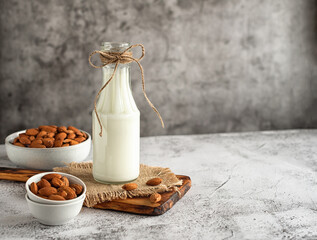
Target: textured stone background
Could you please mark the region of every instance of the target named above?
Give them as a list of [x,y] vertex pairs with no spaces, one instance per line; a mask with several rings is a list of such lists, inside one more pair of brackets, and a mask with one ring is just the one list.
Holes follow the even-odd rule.
[[134,43],[143,43],[148,53],[142,63],[145,69],[148,95],[160,111],[165,120],[166,128],[161,130],[159,121],[144,99],[141,91],[139,70],[133,66],[133,89],[135,98],[141,112],[141,135],[185,134],[295,128],[317,128],[317,70],[316,66],[317,24],[317,3],[313,0],[282,0],[192,1],[188,0],[170,1],[123,1],[119,0],[105,1],[10,1],[0,0],[1,21],[0,26],[0,141],[3,142],[5,136],[14,131],[43,124],[53,124],[74,125],[86,130],[91,131],[91,113],[94,97],[101,84],[101,72],[88,66],[88,54],[99,47],[101,41],[128,41]]

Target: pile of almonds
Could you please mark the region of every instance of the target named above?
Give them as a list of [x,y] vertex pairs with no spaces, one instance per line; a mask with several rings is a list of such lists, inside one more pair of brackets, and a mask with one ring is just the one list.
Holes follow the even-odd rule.
[[44,125],[37,128],[27,129],[25,133],[21,133],[18,137],[14,139],[13,144],[14,145],[22,147],[37,148],[43,148],[64,147],[78,144],[86,140],[88,137],[86,133],[82,132],[74,126],[70,126],[66,128],[66,126]]
[[[151,186],[156,186],[162,183],[162,179],[160,178],[152,178],[146,182],[146,185]],[[137,189],[138,187],[139,186],[135,183],[127,183],[122,186],[123,189],[127,191],[131,191]],[[156,203],[160,201],[161,199],[161,195],[158,193],[152,193],[154,194],[150,195],[149,199],[152,203]]]
[[31,192],[38,196],[46,199],[63,201],[64,200],[68,200],[73,199],[77,197],[82,193],[83,189],[82,185],[76,184],[69,184],[69,179],[65,176],[61,176],[60,174],[56,174],[52,173],[54,174],[48,174],[42,177],[40,181],[37,183],[33,182],[30,184],[30,188]]

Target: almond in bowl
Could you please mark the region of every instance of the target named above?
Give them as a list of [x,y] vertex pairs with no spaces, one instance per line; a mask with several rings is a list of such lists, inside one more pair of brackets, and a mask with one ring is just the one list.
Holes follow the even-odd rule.
[[58,172],[48,172],[37,174],[28,179],[25,186],[27,193],[25,197],[31,214],[41,223],[47,225],[61,225],[67,223],[79,214],[86,196],[86,186],[82,180],[72,175]]
[[38,148],[45,148],[64,147],[76,145],[83,142],[87,140],[88,136],[85,132],[81,131],[73,126],[61,126],[49,125],[43,125],[36,128],[27,129],[26,131],[19,134],[12,142],[13,145],[21,147]]
[[72,175],[64,173],[50,172],[48,173],[43,173],[37,174],[30,178],[26,183],[26,188],[27,194],[30,199],[35,202],[47,204],[63,204],[77,201],[85,197],[86,187],[82,180]]
[[[83,186],[79,184],[75,183],[69,185],[69,181],[67,177],[63,175],[63,180],[61,175],[56,173],[52,173],[50,174],[44,175],[41,180],[37,183],[36,182],[32,182],[29,187],[30,191],[34,194],[45,199],[48,199],[58,201],[64,201],[73,199],[78,197],[82,194],[83,190]],[[41,183],[45,180],[46,184]]]
[[10,160],[18,166],[32,169],[45,170],[50,170],[56,167],[61,167],[66,165],[71,162],[83,162],[88,156],[91,149],[91,136],[85,131],[72,127],[73,126],[67,127],[62,126],[58,127],[52,126],[42,126],[17,132],[16,132],[6,137],[5,144],[7,154]]

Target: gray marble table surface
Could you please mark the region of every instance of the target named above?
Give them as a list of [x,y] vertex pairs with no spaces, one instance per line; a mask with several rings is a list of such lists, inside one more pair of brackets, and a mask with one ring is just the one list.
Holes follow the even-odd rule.
[[[0,239],[125,239],[266,239],[317,239],[317,130],[291,130],[287,131],[275,131],[244,133],[149,137],[141,139],[141,162],[146,164],[169,167],[176,173],[190,176],[192,180],[192,188],[172,209],[163,215],[154,217],[137,215],[112,211],[83,208],[81,212],[74,221],[66,225],[54,227],[42,225],[35,220],[30,214],[24,197],[25,191],[23,183],[0,180]],[[4,146],[0,145],[0,167],[15,167],[7,158]]]

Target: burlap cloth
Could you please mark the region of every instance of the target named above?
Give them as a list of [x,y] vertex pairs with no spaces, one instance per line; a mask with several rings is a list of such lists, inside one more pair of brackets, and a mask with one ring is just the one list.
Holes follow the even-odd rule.
[[[140,164],[140,174],[138,178],[133,182],[138,184],[138,188],[131,191],[127,191],[122,189],[122,185],[102,184],[95,181],[92,175],[92,162],[77,163],[73,162],[66,167],[57,167],[53,169],[54,171],[68,173],[78,177],[85,183],[87,187],[86,196],[84,203],[85,206],[90,207],[94,206],[95,204],[116,199],[122,199],[145,196],[148,196],[155,192],[161,193],[174,190],[178,190],[176,186],[180,186],[182,184],[182,180],[179,180],[173,172],[169,168],[155,167]],[[147,186],[146,183],[149,179],[156,178],[154,177],[158,177],[163,180],[161,184],[157,186]]]

